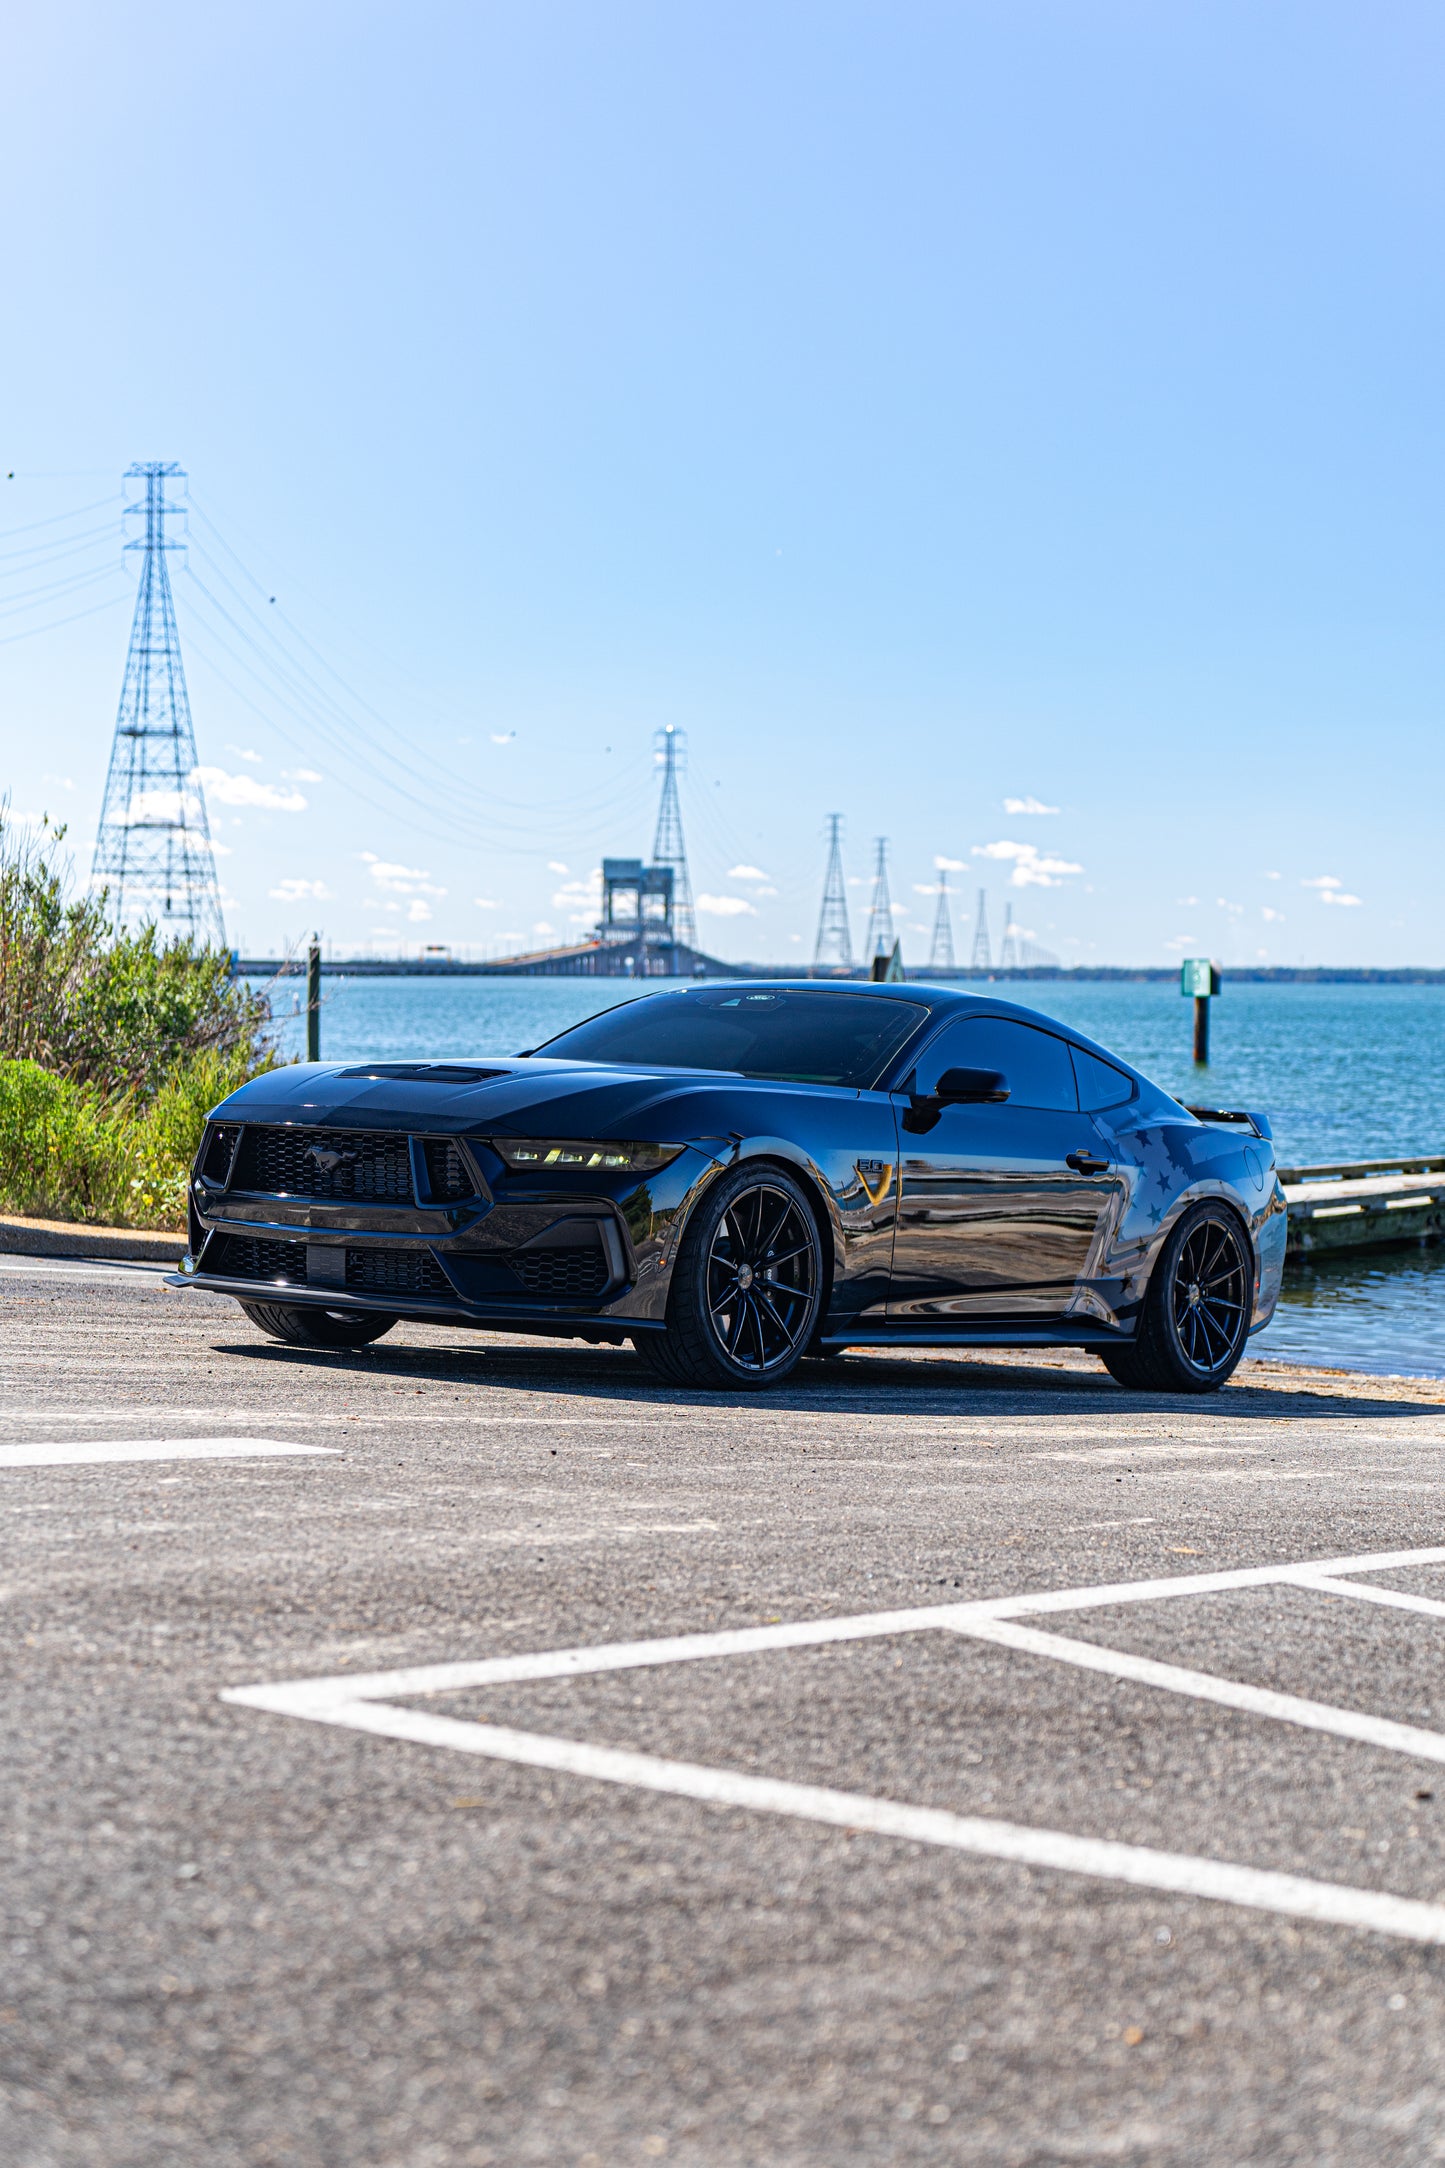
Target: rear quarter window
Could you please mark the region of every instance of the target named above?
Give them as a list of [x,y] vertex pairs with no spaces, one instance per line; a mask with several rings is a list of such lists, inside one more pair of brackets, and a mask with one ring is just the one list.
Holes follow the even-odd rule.
[[1069,1047],[1077,1082],[1079,1107],[1084,1111],[1097,1112],[1126,1103],[1134,1097],[1135,1087],[1132,1078],[1109,1063],[1073,1045]]

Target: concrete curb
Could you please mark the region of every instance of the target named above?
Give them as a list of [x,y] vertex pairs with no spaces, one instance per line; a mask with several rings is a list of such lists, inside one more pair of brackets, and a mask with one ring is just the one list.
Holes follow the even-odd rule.
[[161,1263],[174,1267],[186,1248],[186,1238],[183,1232],[168,1233],[5,1216],[0,1217],[0,1254],[110,1259]]

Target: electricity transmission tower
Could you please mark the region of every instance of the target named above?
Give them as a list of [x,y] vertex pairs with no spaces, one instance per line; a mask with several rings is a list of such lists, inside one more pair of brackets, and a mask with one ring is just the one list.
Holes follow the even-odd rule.
[[992,967],[990,942],[987,919],[986,891],[981,888],[978,892],[977,911],[970,960],[970,970],[988,972]]
[[816,941],[814,961],[815,968],[826,965],[847,969],[853,968],[853,953],[841,849],[842,814],[829,814],[829,853]]
[[670,724],[657,732],[655,742],[656,756],[663,769],[661,794],[652,855],[652,865],[670,867],[673,872],[673,936],[676,943],[695,949],[697,939],[693,901],[681,820],[677,783],[681,755],[685,755],[685,732]]
[[938,898],[929,961],[929,969],[952,971],[955,967],[955,956],[951,910],[949,901],[946,869],[940,867]]
[[144,514],[144,534],[124,546],[140,553],[140,580],[92,869],[92,885],[107,888],[114,921],[135,927],[152,921],[165,936],[224,948],[225,930],[203,795],[197,776],[197,755],[165,553],[182,545],[167,539],[164,522],[182,509],[165,498],[165,482],[184,475],[177,464],[153,462],[134,465],[124,477],[145,482],[145,497],[126,511]]
[[1013,925],[1013,905],[1007,902],[1005,909],[1005,918],[999,951],[998,966],[1000,970],[1016,968],[1020,962],[1018,937]]
[[864,954],[868,962],[878,955],[889,956],[895,941],[887,872],[887,838],[879,837],[876,844],[877,853],[873,891]]

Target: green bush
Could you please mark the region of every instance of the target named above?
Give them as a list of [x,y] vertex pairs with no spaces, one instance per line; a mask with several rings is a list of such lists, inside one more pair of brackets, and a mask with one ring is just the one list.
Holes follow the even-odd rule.
[[17,833],[0,818],[0,1209],[36,1216],[151,1227],[184,1226],[186,1180],[208,1109],[276,1058],[267,1036],[268,1005],[230,979],[225,954],[182,943],[162,945],[153,926],[132,933],[109,924],[104,897],[69,898],[65,871],[53,856],[64,831],[43,831],[37,840]]

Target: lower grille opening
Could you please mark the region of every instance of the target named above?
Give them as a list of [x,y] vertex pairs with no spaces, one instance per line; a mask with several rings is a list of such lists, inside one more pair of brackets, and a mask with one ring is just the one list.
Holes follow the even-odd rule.
[[424,1250],[349,1248],[346,1252],[346,1285],[348,1289],[454,1298],[455,1290],[431,1252]]
[[529,1293],[563,1299],[600,1294],[610,1275],[603,1250],[595,1246],[541,1248],[513,1253],[507,1261]]
[[203,1272],[224,1277],[269,1282],[283,1281],[304,1286],[307,1278],[306,1246],[302,1243],[217,1233],[212,1237],[206,1249],[203,1261]]

